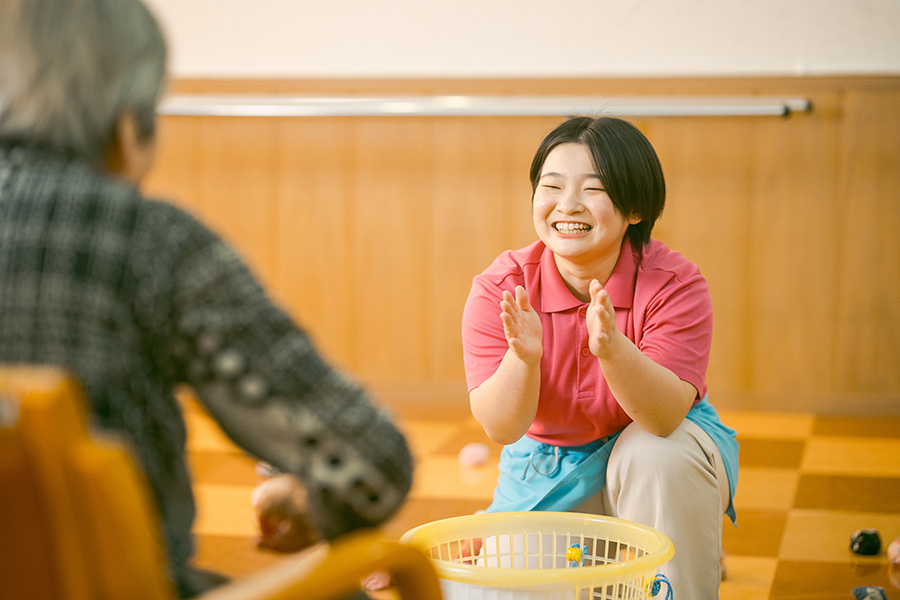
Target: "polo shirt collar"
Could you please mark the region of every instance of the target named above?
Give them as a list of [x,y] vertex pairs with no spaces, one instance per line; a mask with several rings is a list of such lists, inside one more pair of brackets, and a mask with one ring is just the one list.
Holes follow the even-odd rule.
[[[545,246],[542,253],[540,263],[540,278],[541,282],[539,298],[540,306],[535,307],[542,312],[560,312],[576,308],[585,304],[572,294],[566,285],[556,266],[553,253]],[[629,239],[625,238],[615,267],[605,288],[608,292],[615,308],[631,308],[633,303],[636,273],[638,257],[634,256]]]

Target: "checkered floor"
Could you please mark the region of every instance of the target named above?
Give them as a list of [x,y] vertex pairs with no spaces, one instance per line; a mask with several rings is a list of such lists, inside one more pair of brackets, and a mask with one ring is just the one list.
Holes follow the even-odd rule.
[[[860,528],[877,528],[885,545],[900,535],[900,418],[831,418],[802,413],[768,413],[721,410],[722,420],[739,431],[741,472],[735,502],[738,512],[738,528],[726,523],[723,537],[729,575],[719,590],[722,600],[847,600],[856,585],[884,586],[888,598],[900,597],[900,566],[890,566],[883,549],[877,557],[860,557],[849,551],[850,536]],[[417,460],[417,481],[407,503],[385,527],[387,536],[397,537],[414,526],[447,517],[474,513],[488,505],[496,478],[499,447],[489,441],[467,413],[464,401],[457,410],[427,411],[394,407],[400,424],[408,436]],[[189,427],[189,447],[200,513],[195,530],[198,541],[198,563],[236,577],[263,569],[282,557],[254,548],[255,525],[249,500],[252,487],[260,480],[253,462],[230,444],[193,400],[184,401]],[[462,468],[457,459],[458,450],[468,442],[483,442],[492,449],[492,460],[482,468]]]

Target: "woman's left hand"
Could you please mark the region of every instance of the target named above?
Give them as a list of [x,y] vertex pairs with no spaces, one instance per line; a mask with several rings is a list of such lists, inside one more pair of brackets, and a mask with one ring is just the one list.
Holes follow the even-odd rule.
[[684,419],[698,390],[691,384],[678,378],[673,371],[656,363],[639,349],[617,326],[613,305],[608,293],[596,279],[589,286],[590,302],[586,317],[586,326],[590,351],[600,360],[606,382],[619,405],[632,420],[645,430],[655,435],[666,436],[676,429]]
[[621,334],[617,326],[615,318],[615,311],[608,293],[596,279],[591,282],[589,290],[591,300],[586,317],[586,324],[589,340],[590,351],[600,359],[609,356]]

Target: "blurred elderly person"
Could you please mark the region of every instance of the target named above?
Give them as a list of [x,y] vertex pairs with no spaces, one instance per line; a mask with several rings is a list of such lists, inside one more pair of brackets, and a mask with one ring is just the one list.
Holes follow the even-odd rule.
[[264,532],[279,531],[272,545],[286,550],[383,522],[399,507],[411,485],[412,461],[406,441],[388,417],[371,403],[365,392],[323,360],[308,336],[270,299],[234,250],[189,214],[168,203],[143,197],[137,186],[153,162],[157,105],[165,75],[166,45],[157,22],[139,0],[0,0],[0,362],[53,364],[69,370],[81,380],[89,400],[92,426],[125,435],[155,494],[172,581],[186,598],[222,581],[222,577],[191,568],[195,507],[185,454],[185,423],[172,390],[186,382],[228,435],[242,448],[286,474],[292,480],[259,508]]

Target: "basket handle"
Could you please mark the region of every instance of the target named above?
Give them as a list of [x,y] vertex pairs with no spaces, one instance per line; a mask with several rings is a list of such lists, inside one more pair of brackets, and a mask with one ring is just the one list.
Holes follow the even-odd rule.
[[674,600],[674,593],[671,584],[665,575],[661,574],[655,574],[652,584],[651,597],[657,596],[661,590],[661,584],[664,583],[667,585],[667,592],[664,600]]

